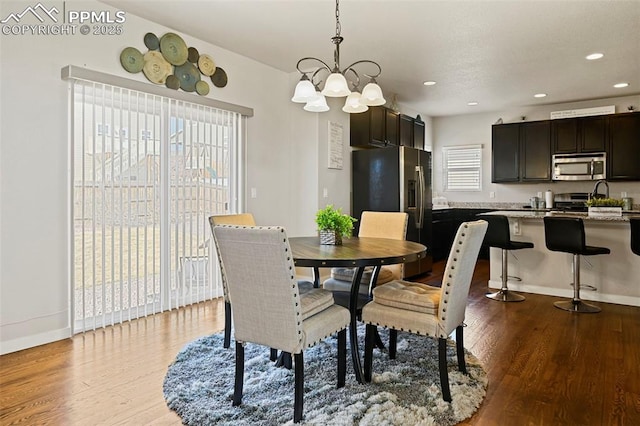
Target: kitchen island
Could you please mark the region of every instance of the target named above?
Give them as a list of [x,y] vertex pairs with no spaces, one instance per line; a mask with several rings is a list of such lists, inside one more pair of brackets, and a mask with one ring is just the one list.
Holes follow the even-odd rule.
[[[607,247],[612,251],[609,255],[582,256],[580,273],[583,286],[580,293],[582,299],[587,300],[636,306],[640,306],[640,257],[632,253],[630,246],[630,236],[629,215],[614,217],[590,217],[587,213],[530,211],[496,211],[485,214],[505,215],[509,218],[512,239],[518,241],[528,241],[534,244],[534,248],[509,253],[509,275],[520,277],[522,281],[508,279],[509,290],[557,296],[569,299],[573,296],[573,289],[570,284],[573,278],[571,254],[551,251],[546,248],[545,242],[543,217],[550,215],[561,215],[575,217],[580,217],[584,220],[587,245]],[[501,249],[490,248],[490,274],[489,287],[499,289],[501,285]],[[584,285],[596,286],[597,291],[589,291]]]

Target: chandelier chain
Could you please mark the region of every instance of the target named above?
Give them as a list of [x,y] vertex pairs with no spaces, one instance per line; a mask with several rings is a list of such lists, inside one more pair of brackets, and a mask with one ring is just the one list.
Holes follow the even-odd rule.
[[341,25],[339,19],[339,14],[340,16],[339,9],[339,0],[336,0],[336,8],[335,12],[336,20],[336,37],[340,37],[341,31]]

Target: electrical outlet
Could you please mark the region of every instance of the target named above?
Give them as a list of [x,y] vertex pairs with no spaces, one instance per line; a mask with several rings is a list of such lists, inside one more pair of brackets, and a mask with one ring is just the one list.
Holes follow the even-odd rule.
[[328,190],[327,188],[323,188],[323,198],[328,198]]
[[521,234],[520,220],[519,219],[515,219],[512,224],[512,227],[513,235],[520,236]]
[[496,193],[494,192],[496,191],[490,191],[489,195],[491,199],[492,198],[495,198]]
[[256,197],[257,199],[257,189],[255,188],[251,188],[250,193],[251,191],[251,198],[255,199]]

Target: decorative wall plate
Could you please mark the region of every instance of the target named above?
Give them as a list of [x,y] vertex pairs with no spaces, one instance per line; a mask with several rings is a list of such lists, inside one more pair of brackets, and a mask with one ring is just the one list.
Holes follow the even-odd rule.
[[176,90],[180,88],[180,81],[174,74],[170,74],[172,75],[167,76],[165,84],[166,86],[167,87],[171,89]]
[[158,37],[153,33],[150,32],[144,35],[144,43],[146,47],[150,50],[158,50],[159,48],[160,43]]
[[170,63],[166,61],[161,53],[156,51],[149,51],[144,56],[144,62],[143,71],[148,80],[156,84],[165,84],[166,78],[172,73],[172,67]]
[[195,88],[197,93],[202,96],[206,96],[209,93],[210,89],[209,84],[205,81],[201,80],[196,83]]
[[226,86],[228,82],[228,80],[226,72],[220,67],[216,67],[216,69],[214,73],[211,77],[212,82],[216,87],[221,88]]
[[188,60],[188,49],[183,39],[178,35],[174,33],[165,33],[160,40],[160,50],[165,58],[170,64],[178,66],[183,65]]
[[120,57],[120,61],[122,65],[125,70],[131,73],[137,73],[143,70],[144,62],[144,58],[141,52],[137,48],[131,47],[126,47],[121,53]]
[[216,65],[213,59],[208,55],[204,54],[200,56],[198,62],[198,66],[202,74],[206,76],[212,76],[216,70]]
[[180,66],[176,66],[174,70],[174,74],[180,81],[180,88],[185,91],[190,92],[195,91],[197,81],[200,81],[200,73],[193,64],[188,62]]
[[198,62],[200,55],[197,49],[193,47],[189,47],[188,50],[188,61],[195,64]]

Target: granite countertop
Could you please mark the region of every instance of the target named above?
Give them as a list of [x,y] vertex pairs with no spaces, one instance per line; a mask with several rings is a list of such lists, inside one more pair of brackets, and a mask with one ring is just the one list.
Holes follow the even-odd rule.
[[[553,212],[556,214],[565,213],[569,215],[582,215],[587,216],[587,212],[562,211],[557,209],[532,209],[525,204],[527,203],[497,203],[475,202],[450,202],[448,207],[442,207],[438,206],[433,210],[448,209],[489,209],[514,212],[537,212],[542,213]],[[640,204],[634,204],[632,210],[622,211],[623,215],[640,215]],[[532,217],[531,215],[526,217]]]
[[486,213],[487,214],[498,214],[513,218],[534,219],[541,219],[547,216],[555,216],[578,217],[585,220],[617,222],[628,222],[630,217],[640,217],[640,212],[629,211],[623,212],[623,216],[589,216],[587,212],[574,212],[550,210],[540,210],[522,209],[520,210],[502,210]]
[[[543,209],[531,209],[528,202],[449,202],[449,206],[446,208],[458,208],[481,209],[510,210],[537,211],[549,211],[554,210],[549,208]],[[640,204],[633,204],[632,209],[625,212],[640,213]]]

